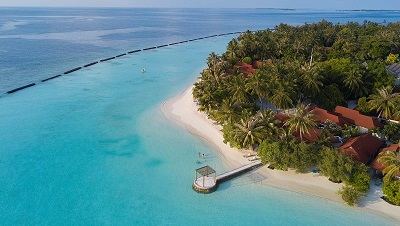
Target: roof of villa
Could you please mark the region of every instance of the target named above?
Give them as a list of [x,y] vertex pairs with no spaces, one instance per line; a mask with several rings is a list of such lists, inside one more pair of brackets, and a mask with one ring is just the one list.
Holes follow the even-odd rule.
[[245,75],[246,76],[247,76],[254,73],[255,69],[258,69],[261,64],[263,63],[270,64],[271,62],[271,60],[267,60],[265,61],[255,61],[251,64],[250,64],[243,62],[240,61],[235,64],[234,66],[239,68],[239,71]]
[[396,152],[400,150],[400,145],[398,144],[393,144],[389,146],[382,149],[381,150],[379,154],[374,160],[371,164],[371,168],[382,171],[386,166],[386,165],[379,162],[378,161],[379,157],[380,159],[380,154],[385,152],[387,151],[391,151]]
[[[318,141],[319,139],[319,138],[323,132],[323,130],[321,129],[317,129],[318,128],[314,129],[310,129],[308,133],[303,134],[302,137],[305,141],[314,142]],[[339,140],[328,131],[326,131],[327,133],[327,135],[332,143],[336,143],[340,142]],[[300,134],[298,130],[297,132],[293,133],[294,136],[298,138],[300,138]]]
[[369,129],[371,129],[375,127],[383,128],[383,124],[369,116],[368,116],[361,114],[356,110],[351,109],[340,106],[336,106],[336,107],[332,113],[339,116],[343,117],[346,121],[352,124],[363,127]]
[[279,120],[280,122],[281,120],[282,125],[287,119],[291,118],[287,115],[285,114],[275,114],[275,118]]
[[345,120],[344,118],[339,115],[336,115],[329,112],[327,110],[316,107],[311,107],[312,111],[312,114],[314,114],[314,120],[320,122],[320,123],[324,123],[327,121],[329,121],[336,124],[340,126],[344,126],[345,124],[349,125],[350,123]]
[[387,66],[386,67],[387,70],[394,76],[398,78],[400,78],[400,64],[398,63],[394,63],[394,64]]
[[384,143],[379,140],[373,136],[369,134],[365,134],[358,137],[352,138],[350,139],[341,146],[339,147],[339,151],[340,150],[351,156],[356,160],[365,164],[367,164],[370,160],[375,154],[379,148],[379,147]]
[[254,73],[254,69],[252,65],[242,62],[241,63],[240,61],[235,64],[235,67],[238,67],[240,72],[247,76]]

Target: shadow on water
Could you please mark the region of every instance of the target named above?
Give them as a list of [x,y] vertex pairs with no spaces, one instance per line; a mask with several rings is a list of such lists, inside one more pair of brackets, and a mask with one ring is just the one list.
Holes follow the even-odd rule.
[[250,172],[252,173],[242,175],[238,177],[228,181],[221,183],[218,188],[216,192],[221,192],[229,189],[243,187],[259,183],[260,183],[268,178],[259,173],[255,172]]

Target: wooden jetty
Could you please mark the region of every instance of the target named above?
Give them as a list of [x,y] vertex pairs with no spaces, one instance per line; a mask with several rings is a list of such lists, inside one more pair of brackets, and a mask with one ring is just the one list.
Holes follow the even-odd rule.
[[217,175],[215,170],[209,166],[204,166],[195,170],[195,178],[192,187],[196,192],[206,194],[211,193],[217,189],[219,184],[229,180],[233,178],[260,167],[262,166],[261,160],[256,160],[256,161],[227,172]]

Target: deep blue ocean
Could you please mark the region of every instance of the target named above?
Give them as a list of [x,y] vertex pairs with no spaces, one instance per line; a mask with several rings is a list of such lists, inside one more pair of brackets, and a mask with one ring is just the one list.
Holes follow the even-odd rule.
[[[339,22],[372,20],[376,22],[395,21],[400,17],[400,12],[330,11],[255,9],[111,9],[51,8],[0,8],[0,94],[25,84],[37,82],[36,86],[11,94],[5,94],[0,97],[0,225],[395,225],[400,223],[360,208],[353,208],[316,197],[264,186],[254,175],[243,176],[221,185],[215,193],[204,195],[195,193],[191,187],[198,152],[206,153],[207,163],[220,172],[231,169],[212,145],[168,121],[160,111],[160,106],[168,99],[184,91],[199,75],[210,52],[222,53],[233,35],[217,37],[136,53],[89,67],[44,83],[41,80],[94,61],[129,51],[212,35],[239,31],[272,28],[281,22],[296,25],[324,20]],[[146,67],[146,74],[139,73],[142,67]]]

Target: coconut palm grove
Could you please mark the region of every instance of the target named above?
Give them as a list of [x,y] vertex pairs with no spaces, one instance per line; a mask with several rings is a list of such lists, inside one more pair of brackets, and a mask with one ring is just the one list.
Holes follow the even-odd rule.
[[324,20],[318,23],[299,26],[279,25],[272,30],[246,31],[230,41],[225,52],[221,55],[211,53],[207,60],[207,66],[194,86],[193,95],[199,106],[199,110],[207,113],[208,117],[221,125],[225,143],[240,149],[254,149],[264,163],[271,169],[282,170],[294,169],[299,173],[318,172],[327,177],[334,183],[344,183],[339,192],[344,200],[350,205],[355,205],[370,187],[371,180],[378,181],[383,177],[383,185],[384,199],[390,203],[400,206],[400,160],[399,155],[400,121],[400,97],[397,76],[387,68],[398,63],[400,50],[400,23],[378,23],[374,22],[334,24]]

